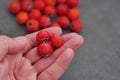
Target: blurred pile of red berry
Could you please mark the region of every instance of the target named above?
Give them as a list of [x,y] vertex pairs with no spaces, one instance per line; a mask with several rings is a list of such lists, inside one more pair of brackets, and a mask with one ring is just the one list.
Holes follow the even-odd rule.
[[[77,33],[81,31],[83,26],[82,25],[81,21],[79,20],[80,18],[80,11],[77,7],[79,3],[79,0],[21,0],[17,1],[19,0],[13,0],[15,1],[11,1],[9,5],[9,11],[14,14],[16,15],[16,21],[20,24],[24,24],[26,25],[26,29],[30,32],[32,32],[37,31],[37,30],[46,28],[51,27],[62,27],[60,28],[65,29],[67,28],[71,30],[72,31],[77,32]],[[56,16],[60,16],[59,17],[58,21],[54,22],[51,21],[52,19],[56,17]]]

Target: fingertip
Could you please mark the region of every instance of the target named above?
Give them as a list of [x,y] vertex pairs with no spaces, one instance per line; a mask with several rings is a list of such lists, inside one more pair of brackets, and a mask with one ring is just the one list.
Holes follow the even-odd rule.
[[74,52],[71,48],[67,48],[64,52],[67,57],[69,57],[74,56]]
[[[84,41],[83,37],[77,34],[78,35],[76,35],[73,37],[67,40],[65,44],[64,44],[62,48],[64,49],[69,48],[73,49],[75,51],[79,49],[84,43]],[[70,35],[69,34],[69,36],[70,36]],[[71,43],[72,43],[72,44],[71,45]]]
[[63,33],[61,28],[59,27],[53,27],[49,28],[44,29],[48,31],[51,33],[57,34],[60,35]]
[[76,38],[77,42],[78,40],[81,47],[84,43],[84,39],[81,35],[77,35]]
[[61,37],[63,37],[65,41],[67,41],[76,36],[77,36],[77,33],[68,33],[70,34],[66,34]]

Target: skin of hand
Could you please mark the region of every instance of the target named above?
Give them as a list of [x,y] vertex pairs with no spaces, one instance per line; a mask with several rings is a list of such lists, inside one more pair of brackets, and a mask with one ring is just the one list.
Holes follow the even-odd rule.
[[[25,36],[22,36],[14,38],[10,38],[6,36],[2,35],[0,37],[0,80],[2,79],[3,80],[58,80],[62,75],[68,67],[73,58],[75,53],[74,52],[82,46],[84,42],[83,38],[79,35],[75,33],[70,33],[62,36],[65,40],[65,44],[61,47],[53,52],[53,53],[50,57],[46,58],[41,58],[41,57],[37,55],[36,49],[38,45],[36,41],[36,36],[37,32],[31,34],[29,34]],[[44,30],[46,30],[52,34],[54,33],[60,35],[62,34],[62,30],[59,28],[48,28]]]

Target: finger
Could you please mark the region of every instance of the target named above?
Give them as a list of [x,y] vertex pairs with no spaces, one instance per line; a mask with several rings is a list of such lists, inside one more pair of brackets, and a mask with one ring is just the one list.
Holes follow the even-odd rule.
[[[34,48],[26,54],[25,57],[29,59],[31,62],[33,64],[41,58],[37,53],[36,49],[38,48]],[[66,42],[71,39],[71,38],[76,36],[78,34],[74,33],[69,33],[71,34],[67,34],[63,36],[61,36],[65,39],[65,43]]]
[[[77,35],[76,36],[67,41],[63,46],[55,51],[49,58],[43,59],[38,60],[34,65],[35,69],[36,69],[37,73],[40,73],[51,65],[52,65],[52,64],[61,54],[62,53],[68,48],[70,48],[74,50],[75,51],[80,47],[82,46],[83,42],[83,38],[81,36]],[[70,44],[73,43],[74,42],[74,44]],[[41,65],[42,65],[42,66],[41,67]]]
[[37,48],[38,47],[34,48],[28,52],[25,56],[29,61],[33,64],[41,58],[37,53],[37,49],[36,51]]
[[70,34],[66,34],[61,37],[64,38],[65,42],[69,40],[77,35],[77,33],[68,33]]
[[[30,49],[36,46],[37,45],[36,36],[36,34],[39,32],[34,32],[36,33],[29,34],[25,36],[26,40],[27,40],[25,48],[23,51],[23,53],[25,53]],[[47,28],[43,30],[47,30],[50,34],[56,34],[61,35],[62,33],[62,32],[61,28],[53,27],[55,28]]]
[[67,49],[63,52],[61,56],[59,57],[58,58],[51,66],[44,71],[38,76],[38,80],[58,80],[66,70],[68,67],[73,58],[74,54],[73,50],[69,48],[70,49]]
[[21,40],[23,40],[23,38],[21,38],[13,39],[3,35],[1,35],[0,38],[0,61],[3,60],[3,59],[6,55],[7,53],[12,54],[18,53],[19,52],[24,48],[25,44],[25,42]]

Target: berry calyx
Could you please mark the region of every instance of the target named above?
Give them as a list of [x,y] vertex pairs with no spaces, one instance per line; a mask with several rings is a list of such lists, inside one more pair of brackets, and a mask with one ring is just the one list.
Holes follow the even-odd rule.
[[39,30],[39,22],[37,20],[33,19],[32,19],[28,21],[26,25],[26,29],[30,32],[34,32],[38,30]]
[[31,11],[33,7],[33,3],[30,1],[22,1],[21,6],[22,10],[27,12]]
[[75,32],[77,32],[75,33],[81,32],[81,31],[83,27],[82,22],[78,20],[76,20],[72,21],[72,23],[70,25],[70,29]]
[[34,8],[36,9],[43,10],[45,6],[45,5],[44,1],[40,0],[35,0],[33,4],[34,4]]

